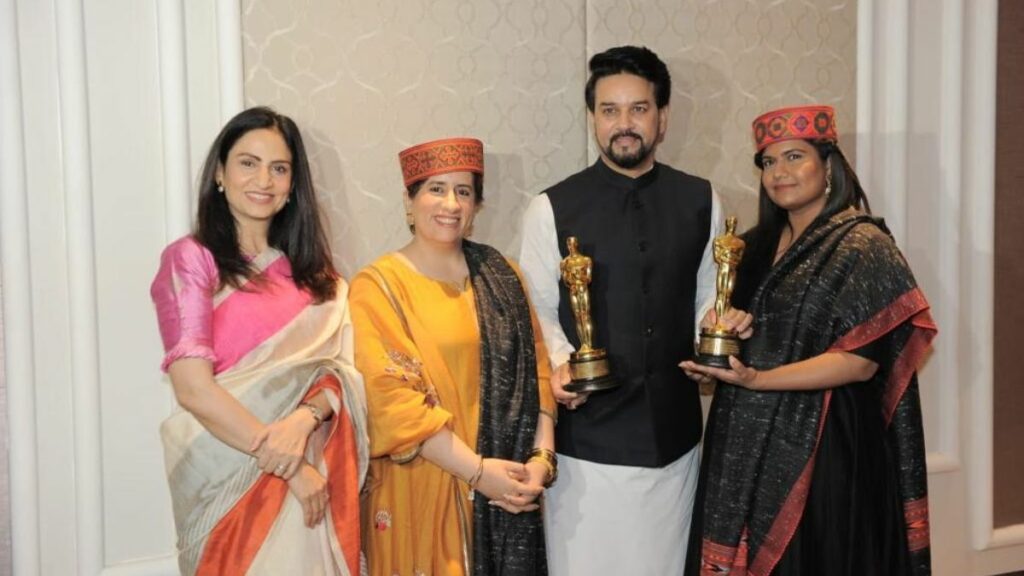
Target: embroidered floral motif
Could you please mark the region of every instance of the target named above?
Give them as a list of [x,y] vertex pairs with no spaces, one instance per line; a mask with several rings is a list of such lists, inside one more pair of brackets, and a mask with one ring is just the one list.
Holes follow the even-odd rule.
[[440,404],[436,390],[431,384],[424,382],[422,374],[422,364],[420,360],[395,350],[387,350],[387,357],[391,363],[384,369],[385,373],[399,378],[405,382],[410,382],[413,389],[424,395],[424,402],[428,407],[433,408]]
[[379,531],[383,531],[389,529],[392,524],[392,517],[390,512],[386,510],[378,510],[374,517],[374,527]]
[[[403,371],[414,375],[418,377],[422,378],[422,364],[420,360],[409,356],[401,352],[394,350],[388,350],[387,355],[392,364],[385,369],[390,373],[398,373]],[[403,380],[408,380],[408,374],[403,376]]]

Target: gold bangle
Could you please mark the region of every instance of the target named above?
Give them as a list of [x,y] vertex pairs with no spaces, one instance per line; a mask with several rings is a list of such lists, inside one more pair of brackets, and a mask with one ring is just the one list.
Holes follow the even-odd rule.
[[547,470],[547,474],[545,479],[544,486],[546,488],[554,484],[558,477],[557,462],[557,457],[554,451],[545,448],[535,447],[531,452],[527,462],[538,461],[544,464]]

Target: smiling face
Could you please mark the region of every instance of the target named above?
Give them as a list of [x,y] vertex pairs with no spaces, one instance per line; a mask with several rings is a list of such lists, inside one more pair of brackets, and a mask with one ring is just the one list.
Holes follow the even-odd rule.
[[285,205],[292,188],[292,154],[281,133],[273,129],[253,129],[239,138],[228,152],[227,159],[217,169],[216,180],[224,189],[224,194],[232,214],[241,229],[258,228],[268,229],[272,219]]
[[467,236],[479,207],[472,172],[462,171],[431,176],[423,183],[411,199],[407,191],[405,199],[406,211],[412,214],[415,236],[417,240],[443,244],[459,243]]
[[814,146],[804,140],[796,139],[773,143],[765,148],[762,155],[762,183],[770,199],[779,207],[789,212],[791,217],[802,216],[812,219],[821,212],[827,200],[825,193],[825,182],[826,172],[824,163]]
[[668,107],[658,108],[656,104],[655,84],[641,77],[626,72],[603,77],[596,82],[594,90],[594,110],[590,114],[596,141],[602,157],[611,168],[626,175],[635,176],[647,171],[653,165],[655,149],[664,135],[668,117]]

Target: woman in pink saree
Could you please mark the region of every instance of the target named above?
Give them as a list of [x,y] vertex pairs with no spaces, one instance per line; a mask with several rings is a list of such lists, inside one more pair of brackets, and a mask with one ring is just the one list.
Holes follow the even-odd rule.
[[162,367],[168,374],[180,407],[160,426],[178,536],[179,566],[184,575],[298,574],[335,576],[360,573],[358,495],[368,463],[363,382],[352,363],[352,336],[347,301],[347,286],[335,271],[319,214],[303,142],[294,121],[264,107],[242,111],[225,126],[210,150],[200,180],[199,209],[194,233],[167,246],[151,288],[166,352]]

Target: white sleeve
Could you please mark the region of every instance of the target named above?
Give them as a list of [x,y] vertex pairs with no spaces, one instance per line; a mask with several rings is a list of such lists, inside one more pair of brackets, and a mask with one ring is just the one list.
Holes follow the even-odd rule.
[[556,368],[568,361],[570,353],[575,350],[563,332],[558,315],[560,295],[559,287],[561,255],[558,249],[558,243],[553,211],[547,194],[539,194],[530,202],[523,216],[522,238],[519,265],[527,284],[528,290],[540,324],[552,367]]
[[709,236],[698,271],[697,280],[697,287],[695,301],[695,338],[699,333],[700,323],[707,311],[714,307],[717,271],[713,254],[713,239],[724,231],[724,221],[720,199],[717,193],[712,189],[712,206],[710,231]]

